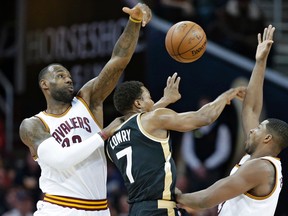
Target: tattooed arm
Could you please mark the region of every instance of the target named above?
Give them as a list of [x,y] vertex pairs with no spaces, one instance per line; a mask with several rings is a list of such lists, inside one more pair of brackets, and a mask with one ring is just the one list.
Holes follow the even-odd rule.
[[141,26],[145,26],[150,20],[152,16],[150,8],[144,4],[138,3],[135,7],[131,9],[124,7],[123,11],[131,16],[124,31],[118,40],[113,50],[112,57],[104,67],[98,77],[91,80],[82,87],[79,92],[78,96],[82,97],[86,102],[97,119],[99,123],[103,126],[103,102],[107,97],[111,93],[115,87],[122,73],[128,64],[135,50],[139,36],[139,33]]

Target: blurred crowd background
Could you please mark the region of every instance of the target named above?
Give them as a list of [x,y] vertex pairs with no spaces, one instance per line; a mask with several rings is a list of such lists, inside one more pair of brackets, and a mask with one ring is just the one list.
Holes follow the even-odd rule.
[[[107,0],[103,1],[85,0],[52,0],[48,1],[30,0],[4,0],[0,8],[0,187],[0,216],[29,216],[35,211],[36,203],[42,196],[38,183],[40,172],[38,165],[32,158],[28,150],[20,140],[18,133],[19,125],[24,118],[30,117],[45,109],[45,101],[38,86],[37,77],[40,70],[47,65],[54,62],[60,63],[69,69],[74,79],[76,90],[87,81],[98,74],[103,66],[109,59],[114,45],[126,24],[128,18],[122,11],[123,6],[133,7],[138,1],[128,0]],[[288,121],[287,109],[288,99],[288,0],[147,0],[145,2],[154,14],[151,24],[142,29],[136,51],[120,82],[124,80],[140,80],[150,89],[152,97],[156,101],[162,96],[167,77],[177,71],[181,77],[180,90],[182,99],[169,107],[179,112],[193,110],[211,100],[228,88],[242,84],[247,84],[253,66],[258,35],[269,24],[276,26],[275,42],[269,58],[264,91],[264,104],[263,117],[275,117]],[[218,179],[228,175],[231,168],[239,159],[243,151],[242,145],[244,140],[239,119],[241,107],[241,103],[235,101],[227,107],[217,122],[210,126],[185,134],[172,132],[173,156],[177,162],[178,176],[177,186],[184,192],[200,190],[210,185]],[[165,34],[172,25],[181,20],[194,21],[203,27],[208,39],[207,50],[200,60],[188,64],[182,64],[174,61],[165,50]],[[126,216],[128,211],[127,196],[120,174],[109,161],[108,166],[108,195],[112,216]],[[286,150],[281,155],[284,176],[283,187],[275,216],[288,216],[288,188],[288,155]],[[104,114],[106,125],[118,115],[112,104],[112,96],[105,101]],[[192,209],[186,209],[192,216],[216,216],[215,209],[197,212]]]

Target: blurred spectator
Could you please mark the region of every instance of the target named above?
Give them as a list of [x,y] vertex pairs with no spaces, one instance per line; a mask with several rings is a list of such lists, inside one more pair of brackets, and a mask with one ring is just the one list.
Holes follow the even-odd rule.
[[33,203],[32,198],[28,192],[25,189],[21,188],[13,187],[8,190],[8,191],[5,198],[6,202],[8,205],[10,209],[3,214],[1,215],[4,216],[32,216],[33,208]]
[[120,200],[121,196],[127,192],[125,187],[124,182],[121,175],[119,171],[115,166],[115,165],[110,162],[112,161],[108,161],[107,164],[107,188],[109,207],[111,216],[119,216],[120,212],[121,212],[120,205]]
[[0,215],[7,210],[7,208],[5,204],[5,199],[4,199],[5,197],[7,185],[7,181],[6,170],[2,167],[0,165]]
[[4,121],[1,115],[0,116],[0,153],[4,152],[2,153],[4,153],[5,149],[5,132]]
[[154,3],[154,13],[158,16],[164,19],[173,23],[180,22],[178,21],[188,20],[195,21],[197,17],[194,4],[194,0],[159,0]]
[[196,0],[195,3],[197,13],[199,22],[198,24],[204,29],[205,29],[208,24],[214,19],[215,1],[216,0]]
[[116,166],[109,161],[108,160],[107,167],[107,190],[108,196],[112,197],[116,195],[118,195],[124,192],[125,194],[126,190],[125,186],[121,175],[117,168],[115,167]]
[[196,13],[198,17],[198,23],[205,31],[206,29],[206,28],[215,18],[215,12],[219,7],[223,7],[223,5],[225,5],[228,0],[194,0],[195,3],[194,4],[196,9]]
[[216,16],[215,21],[210,23],[206,31],[209,39],[229,49],[249,58],[254,60],[255,56],[255,47],[258,43],[256,35],[261,32],[266,26],[266,19],[260,8],[254,1],[250,0],[229,0],[224,6],[219,8],[216,12]]
[[[181,147],[183,159],[186,164],[187,169],[186,174],[188,179],[189,187],[189,192],[198,191],[202,189],[206,188],[211,185],[219,179],[223,177],[225,173],[226,164],[231,154],[231,135],[229,127],[219,119],[210,125],[205,126],[193,131],[183,133]],[[203,95],[200,99],[198,104],[199,108],[206,104],[210,102],[209,98]],[[195,214],[198,215],[216,215],[217,208],[206,211],[202,211],[201,214]]]
[[[32,157],[28,150],[25,156],[22,160],[18,160],[18,162],[15,169],[16,169],[16,175],[14,181],[14,185],[18,186],[22,186],[26,189],[30,191],[33,200],[34,206],[35,208],[37,201],[42,198],[41,197],[42,193],[39,187],[38,179],[39,179],[41,172],[40,168],[37,162],[32,158]],[[33,209],[36,210],[36,209],[37,208]]]
[[4,214],[2,213],[6,211],[7,211],[9,207],[8,208],[6,201],[5,203],[5,198],[7,191],[7,189],[11,186],[12,182],[11,175],[9,175],[9,172],[4,163],[4,157],[3,159],[0,155],[0,215]]

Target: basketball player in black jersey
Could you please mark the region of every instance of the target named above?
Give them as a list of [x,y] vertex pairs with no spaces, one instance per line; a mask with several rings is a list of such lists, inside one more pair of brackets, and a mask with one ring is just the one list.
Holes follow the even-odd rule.
[[118,168],[121,173],[128,191],[128,202],[130,205],[130,215],[152,216],[159,215],[180,215],[176,207],[175,198],[176,167],[172,157],[172,153],[171,142],[169,142],[169,130],[172,130],[181,132],[193,130],[202,126],[210,124],[217,119],[227,104],[235,97],[243,98],[245,94],[245,87],[240,87],[228,90],[220,95],[212,102],[205,105],[197,111],[193,111],[182,113],[177,113],[171,109],[163,108],[153,109],[154,103],[147,88],[141,82],[135,81],[128,81],[123,83],[116,90],[114,94],[114,105],[119,112],[124,115],[125,122],[116,131],[110,138],[106,144],[106,148],[108,155]]

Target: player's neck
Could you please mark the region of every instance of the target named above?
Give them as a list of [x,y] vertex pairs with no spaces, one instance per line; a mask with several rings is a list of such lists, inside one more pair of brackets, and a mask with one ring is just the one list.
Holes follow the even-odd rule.
[[277,157],[278,154],[274,152],[268,151],[263,151],[261,152],[255,152],[252,154],[251,155],[251,159],[252,159],[268,156]]
[[46,113],[51,114],[58,114],[56,115],[62,114],[67,111],[67,109],[72,105],[70,104],[54,104],[52,105],[47,105],[47,109],[45,111]]
[[129,111],[131,112],[127,112],[124,117],[125,121],[131,117],[132,116],[140,112],[136,111]]

